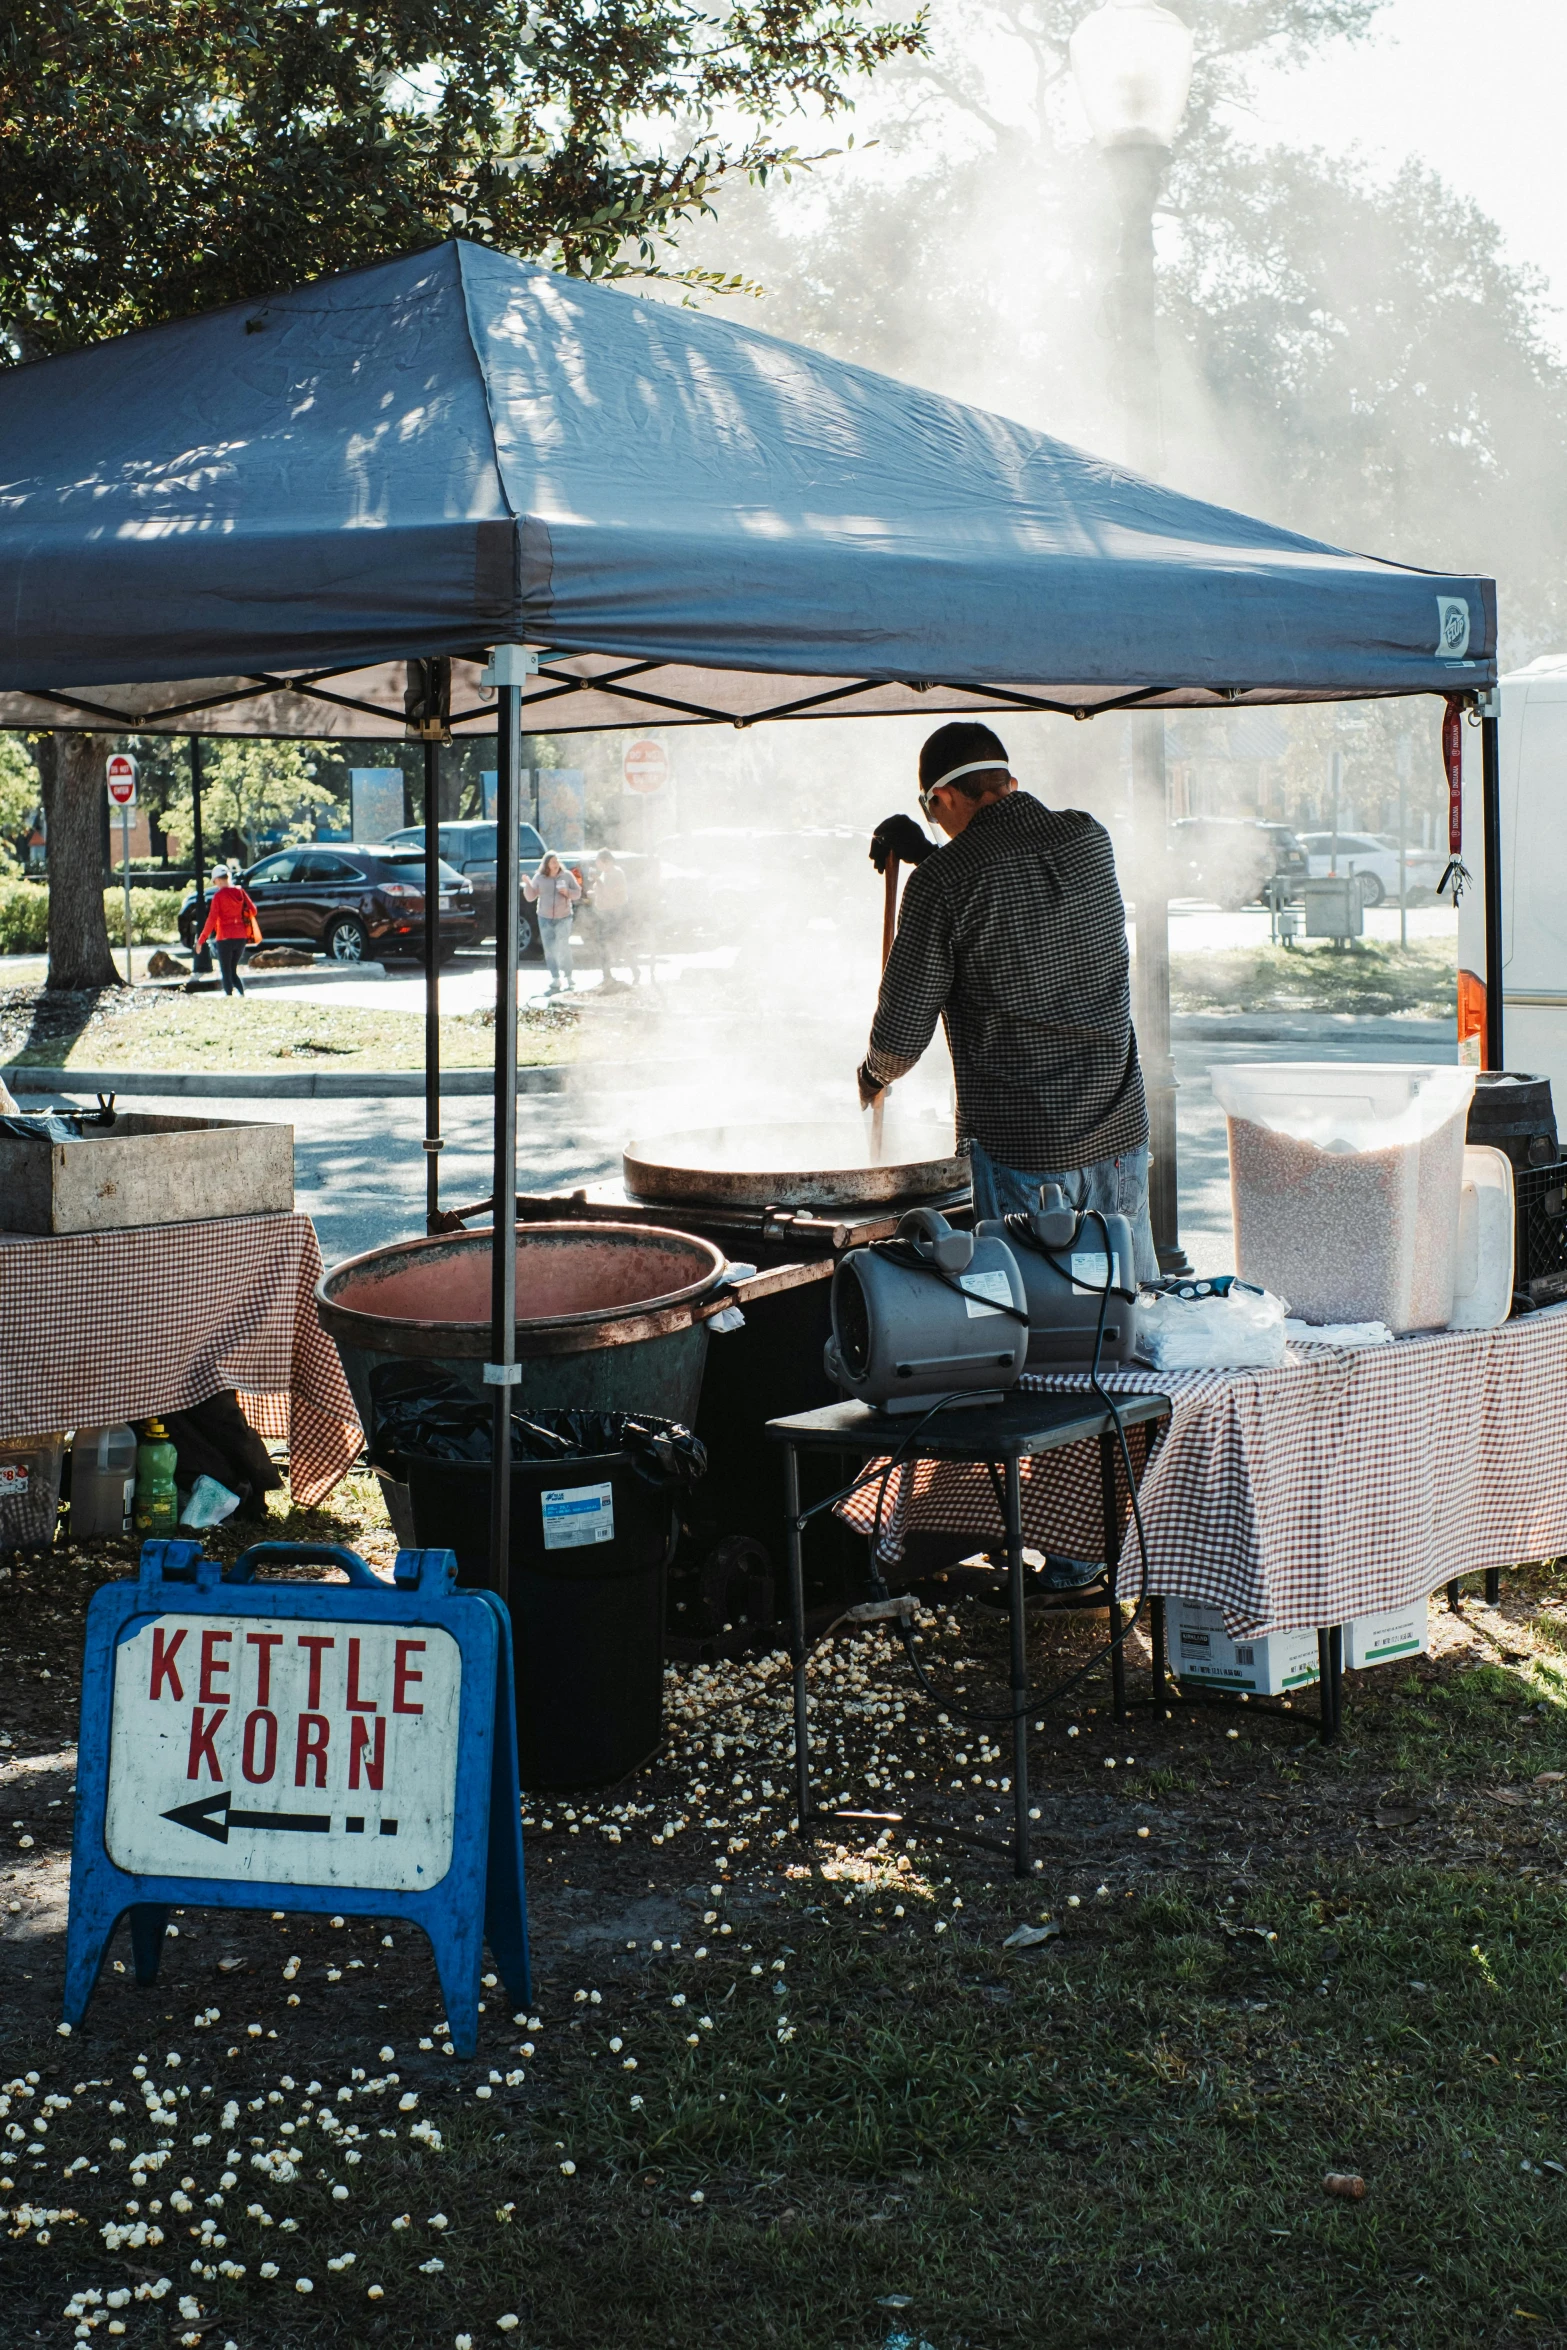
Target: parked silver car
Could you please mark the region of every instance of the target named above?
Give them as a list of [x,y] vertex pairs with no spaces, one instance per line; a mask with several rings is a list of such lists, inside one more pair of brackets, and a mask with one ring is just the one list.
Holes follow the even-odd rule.
[[[1336,873],[1357,877],[1364,906],[1378,906],[1388,897],[1397,898],[1399,887],[1399,847],[1392,837],[1346,832],[1316,831],[1301,835],[1301,843],[1307,853],[1309,877],[1316,879]],[[1434,892],[1448,859],[1439,851],[1410,847],[1403,853],[1409,890]]]

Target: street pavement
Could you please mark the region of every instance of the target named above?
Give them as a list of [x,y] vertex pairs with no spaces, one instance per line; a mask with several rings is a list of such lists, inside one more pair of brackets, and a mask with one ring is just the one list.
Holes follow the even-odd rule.
[[[582,958],[582,1059],[519,1100],[519,1184],[531,1191],[567,1191],[615,1175],[629,1138],[729,1123],[811,1121],[855,1115],[854,1070],[863,1053],[876,975],[863,943],[811,922],[812,937],[746,942],[744,950],[659,959],[656,982],[603,993],[598,970]],[[257,1102],[239,1092],[199,1101],[137,1094],[136,1108],[219,1118],[268,1117],[294,1126],[297,1204],[314,1218],[328,1264],[424,1228],[423,1102],[412,1096]],[[1177,1072],[1182,1240],[1199,1272],[1228,1270],[1231,1245],[1225,1124],[1206,1077],[1210,1063],[1232,1059],[1452,1060],[1453,1022],[1319,1015],[1178,1016],[1172,1027]],[[448,1096],[443,1104],[442,1200],[458,1205],[488,1196],[492,1104],[486,1097]],[[422,981],[415,973],[341,972],[314,970],[269,975],[269,994],[410,1012],[422,1009]],[[1172,952],[1211,950],[1267,943],[1267,913],[1191,907],[1171,914]],[[898,1121],[951,1135],[951,1070],[940,1036],[919,1069],[896,1090]],[[442,977],[444,1007],[465,1012],[493,1001],[493,971],[467,957]],[[1446,907],[1410,913],[1411,936],[1448,937],[1455,924]],[[1367,934],[1397,936],[1397,907],[1367,914]],[[519,978],[524,1001],[544,993],[545,972],[529,964]]]
[[[527,1092],[518,1101],[520,1187],[540,1191],[566,1191],[617,1174],[620,1150],[630,1137],[734,1119],[844,1114],[853,1101],[854,1042],[846,1036],[824,1082],[782,1104],[755,1076],[742,1089],[727,1077],[720,1109],[700,1097],[702,1067],[665,1055],[572,1067],[560,1092]],[[294,1127],[297,1205],[314,1218],[327,1263],[422,1230],[424,1205],[423,1105],[409,1097],[254,1103],[243,1096],[189,1101],[138,1094],[135,1108],[215,1118],[278,1118]],[[1231,1254],[1225,1122],[1207,1082],[1208,1065],[1227,1060],[1452,1060],[1452,1024],[1395,1019],[1267,1019],[1213,1017],[1175,1021],[1182,1238],[1198,1271],[1228,1270]],[[493,1109],[488,1099],[463,1096],[443,1103],[442,1198],[451,1205],[488,1197]],[[944,1115],[939,1082],[912,1106],[932,1125]]]

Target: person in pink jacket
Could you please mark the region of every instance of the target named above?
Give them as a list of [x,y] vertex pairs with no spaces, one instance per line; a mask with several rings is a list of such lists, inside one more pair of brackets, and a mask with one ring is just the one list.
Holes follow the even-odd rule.
[[535,874],[522,880],[524,898],[537,905],[543,949],[550,976],[549,993],[573,989],[571,937],[574,909],[582,894],[581,885],[555,851],[548,851]]

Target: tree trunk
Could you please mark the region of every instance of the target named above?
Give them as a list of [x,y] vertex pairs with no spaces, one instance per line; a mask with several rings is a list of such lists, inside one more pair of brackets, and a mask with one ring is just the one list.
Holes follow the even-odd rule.
[[79,731],[55,731],[41,761],[46,818],[49,891],[47,990],[69,991],[118,986],[122,980],[110,953],[105,915],[100,804],[105,791],[104,738]]

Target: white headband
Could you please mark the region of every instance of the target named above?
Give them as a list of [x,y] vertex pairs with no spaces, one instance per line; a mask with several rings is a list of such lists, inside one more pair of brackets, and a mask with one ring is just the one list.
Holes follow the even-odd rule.
[[949,770],[933,784],[921,787],[921,795],[929,795],[961,777],[972,773],[985,772],[1009,772],[1005,757],[999,760],[994,758],[972,761],[955,767]]

